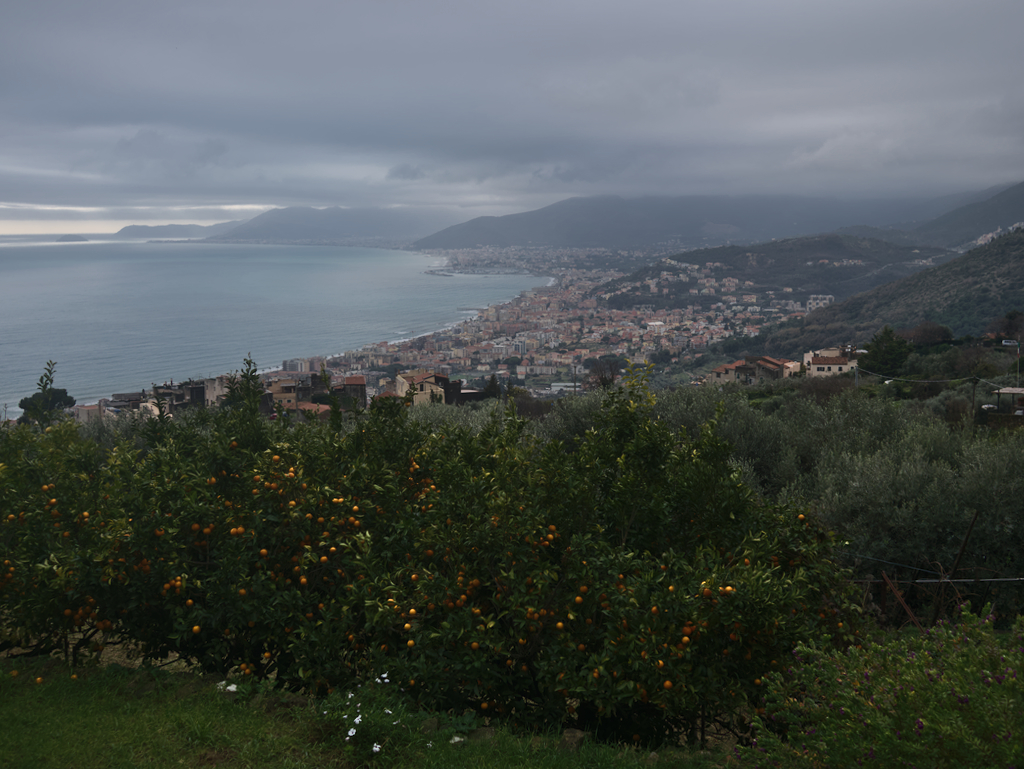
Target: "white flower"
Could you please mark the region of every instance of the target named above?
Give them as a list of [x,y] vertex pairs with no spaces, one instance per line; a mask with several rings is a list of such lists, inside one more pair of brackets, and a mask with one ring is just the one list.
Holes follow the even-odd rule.
[[427,745],[428,748],[432,748],[433,745],[431,740],[431,742],[428,742]]
[[381,747],[379,744],[375,743],[372,749],[374,753],[379,753],[381,749]]
[[392,714],[392,711],[389,709],[385,709],[384,712],[386,714]]
[[359,724],[360,724],[362,719],[361,715],[356,715],[358,716],[354,719],[354,723],[358,725]]

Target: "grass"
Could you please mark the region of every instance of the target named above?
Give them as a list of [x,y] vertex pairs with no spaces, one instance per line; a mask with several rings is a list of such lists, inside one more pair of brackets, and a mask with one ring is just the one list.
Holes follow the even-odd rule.
[[[7,769],[110,769],[154,767],[325,769],[353,769],[361,765],[462,769],[532,767],[540,769],[631,769],[649,765],[649,752],[611,745],[585,743],[576,754],[558,750],[559,735],[523,736],[498,728],[491,739],[450,743],[457,730],[450,725],[426,736],[417,728],[424,716],[412,717],[414,724],[396,726],[378,755],[352,749],[336,720],[326,719],[308,698],[262,690],[238,698],[219,690],[217,680],[188,673],[153,669],[131,669],[117,665],[70,670],[65,664],[53,659],[0,659],[0,765]],[[721,766],[726,756],[660,749],[657,766],[684,769]]]
[[333,754],[317,743],[311,719],[297,716],[307,705],[283,699],[261,701],[258,707],[239,706],[217,690],[215,681],[197,676],[149,669],[133,670],[116,666],[79,670],[75,679],[66,667],[54,661],[17,661],[18,676],[9,675],[16,665],[7,659],[0,682],[0,764],[8,769],[88,767],[272,767],[345,767],[344,755]]

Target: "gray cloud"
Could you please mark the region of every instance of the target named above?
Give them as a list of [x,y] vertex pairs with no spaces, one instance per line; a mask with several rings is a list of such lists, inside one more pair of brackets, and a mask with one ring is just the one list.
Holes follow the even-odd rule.
[[356,3],[182,0],[173,4],[56,0],[7,8],[0,38],[0,204],[0,225],[38,206],[69,206],[118,220],[125,214],[180,220],[179,214],[221,216],[226,205],[423,205],[460,207],[469,215],[527,210],[573,195],[788,192],[842,195],[943,193],[1024,179],[1024,85],[1018,39],[1024,8],[1018,0],[918,0],[833,3],[805,0],[707,2],[535,0],[503,5],[464,1]]
[[386,179],[391,180],[403,180],[412,181],[427,178],[426,172],[418,166],[406,163],[402,163],[389,169]]

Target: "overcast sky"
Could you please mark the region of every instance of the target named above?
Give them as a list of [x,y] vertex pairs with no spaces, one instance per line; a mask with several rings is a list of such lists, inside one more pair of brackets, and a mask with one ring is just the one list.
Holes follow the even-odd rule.
[[246,218],[279,205],[457,207],[460,219],[530,210],[576,195],[799,193],[841,196],[938,195],[1024,180],[1024,2],[1020,0],[643,0],[519,0],[515,2],[402,0],[108,2],[104,0],[5,1],[0,28],[0,235],[21,232],[111,232],[128,223],[210,222]]

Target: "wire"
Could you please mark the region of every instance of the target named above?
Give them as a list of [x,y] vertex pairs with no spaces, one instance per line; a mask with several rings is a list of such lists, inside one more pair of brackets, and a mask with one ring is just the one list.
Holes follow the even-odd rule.
[[[915,583],[922,584],[926,584],[946,582],[966,583],[985,582],[1015,582],[1024,581],[1024,577],[989,578],[973,579],[975,578],[963,579],[952,579],[945,577],[942,573],[907,565],[852,553],[846,553],[844,554],[863,559],[909,569],[919,572],[930,574],[934,574],[942,578],[938,580],[917,579],[911,580]],[[881,582],[881,580],[851,580],[855,582]],[[893,580],[902,582],[903,580]]]
[[974,376],[951,379],[933,380],[924,380],[893,377],[869,371],[858,367],[858,370],[869,375],[885,378],[889,381],[897,381],[917,383],[944,383],[966,381],[973,380],[982,381]]
[[900,567],[909,569],[924,573],[935,574],[942,577],[942,572],[933,571],[903,564],[870,557],[852,553],[845,553],[845,555],[849,555],[854,557]]

